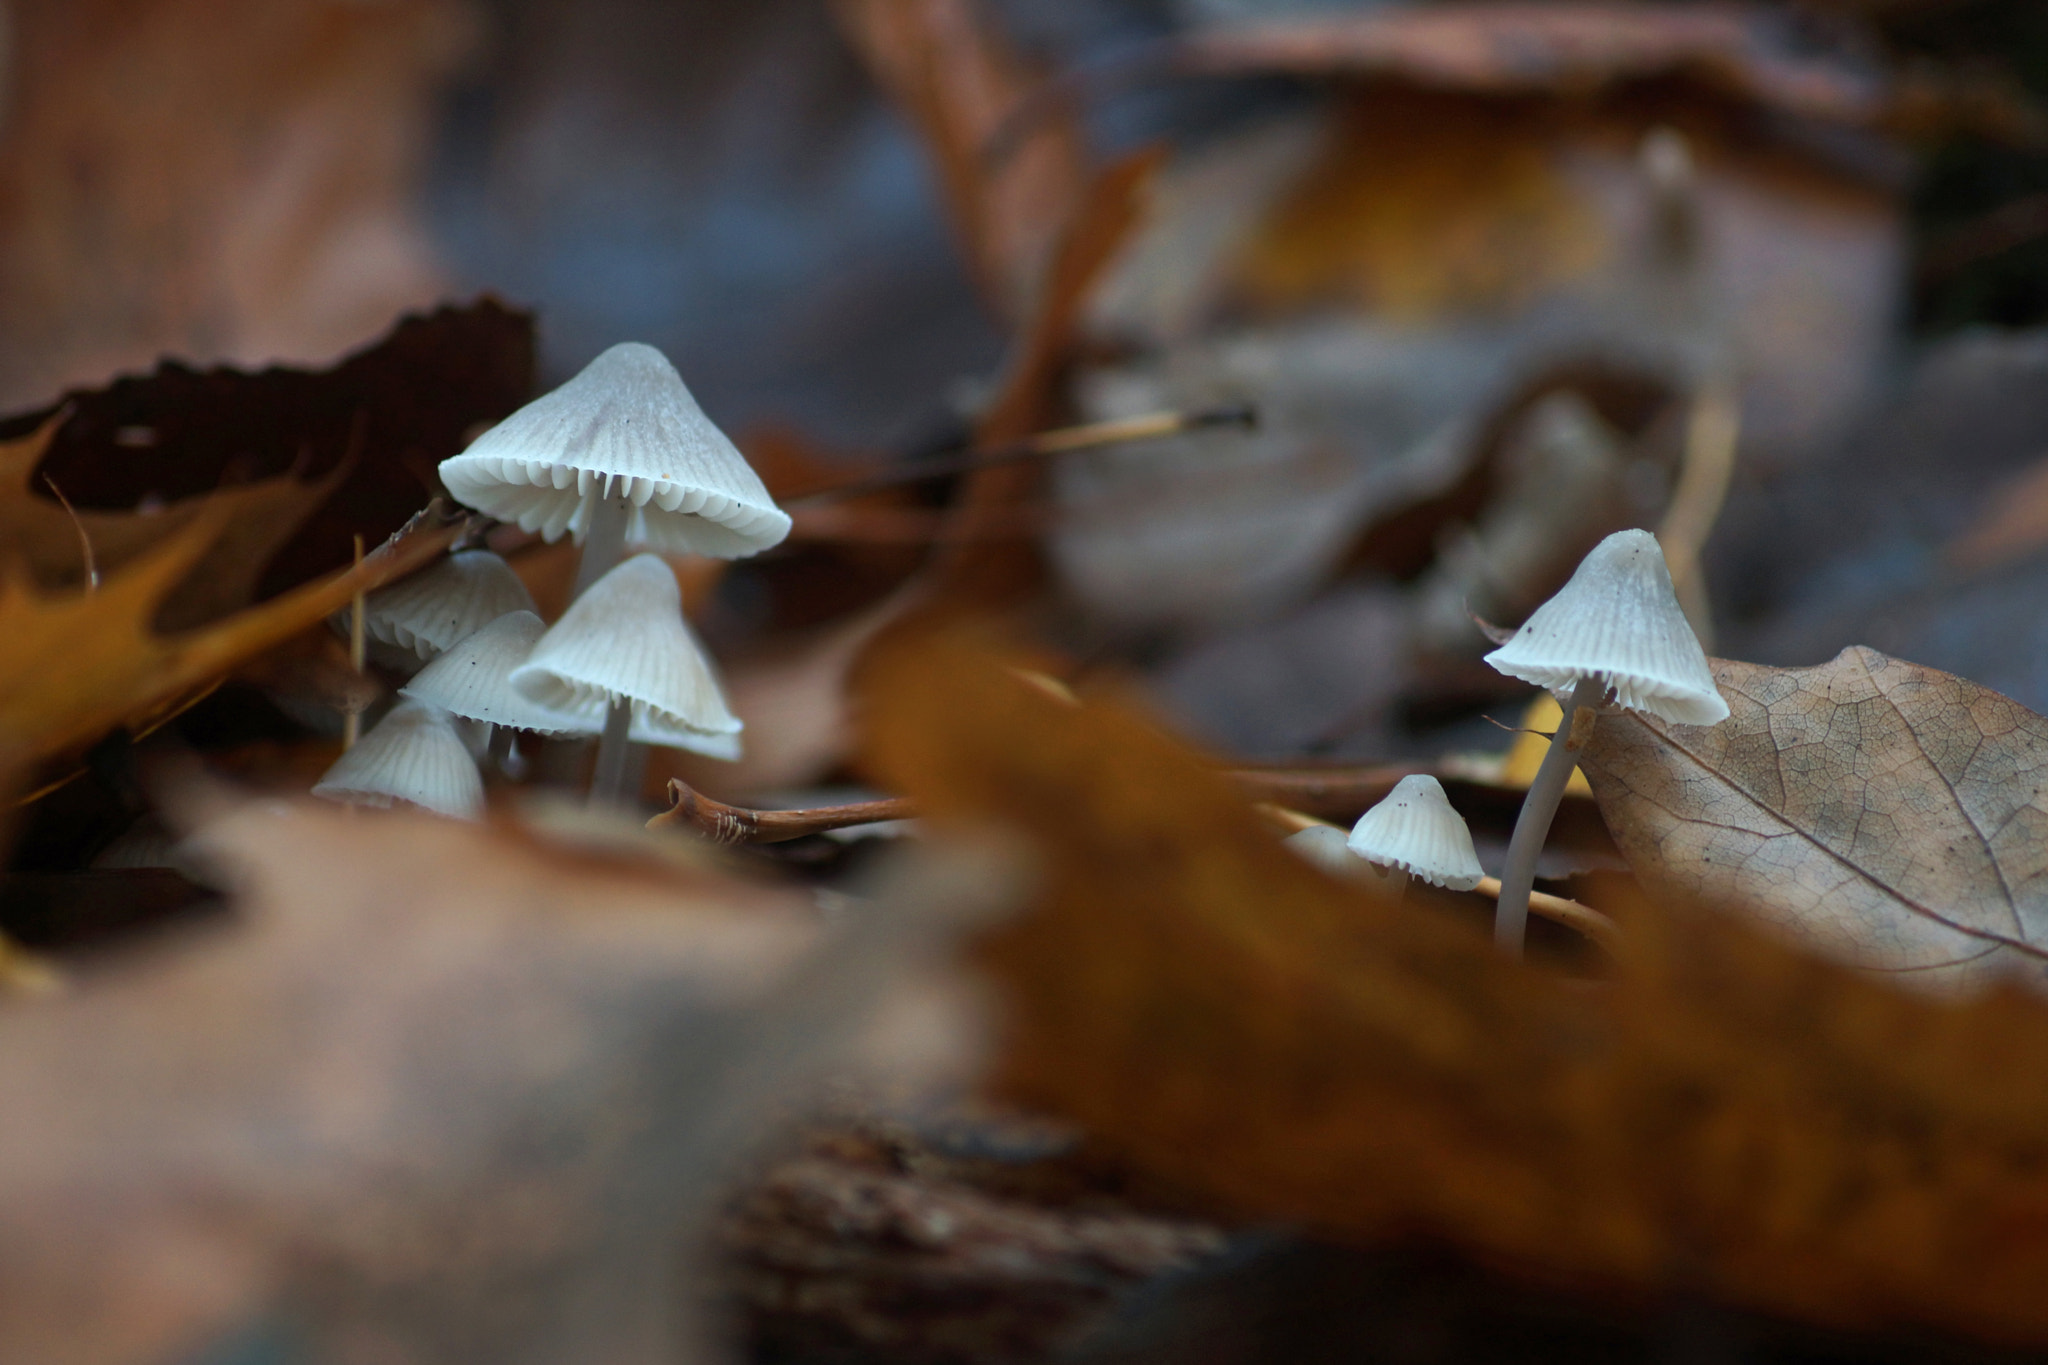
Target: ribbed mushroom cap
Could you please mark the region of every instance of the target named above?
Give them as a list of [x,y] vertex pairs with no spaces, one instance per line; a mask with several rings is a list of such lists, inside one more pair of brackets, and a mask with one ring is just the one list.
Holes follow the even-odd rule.
[[1344,831],[1330,825],[1310,825],[1289,835],[1282,841],[1285,846],[1310,863],[1336,875],[1352,875],[1360,870],[1358,858],[1351,851]]
[[512,686],[511,672],[525,663],[547,627],[534,612],[522,610],[503,615],[449,648],[400,689],[401,695],[436,706],[462,719],[548,734],[579,734],[591,732],[577,718],[552,712]]
[[1677,601],[1664,556],[1653,534],[1631,529],[1607,537],[1587,555],[1564,588],[1541,606],[1507,643],[1485,657],[1497,671],[1563,694],[1590,675],[1613,690],[1620,705],[1679,724],[1712,726],[1731,714],[1717,689],[1698,640]]
[[549,711],[573,719],[581,733],[601,733],[611,703],[622,700],[632,704],[631,739],[636,742],[679,748],[727,759],[739,757],[741,722],[731,714],[710,664],[684,620],[680,591],[672,571],[660,557],[645,553],[625,560],[589,587],[535,645],[526,663],[511,672],[512,685]]
[[657,349],[640,343],[621,343],[602,353],[571,381],[518,410],[439,467],[443,483],[460,502],[555,541],[566,531],[581,544],[594,501],[623,494],[632,504],[625,541],[667,552],[738,558],[772,547],[786,536],[791,524],[737,449],[702,411],[672,366]]
[[1484,876],[1466,822],[1449,803],[1437,778],[1416,774],[1401,778],[1387,797],[1359,818],[1346,842],[1353,853],[1377,865],[1399,869],[1432,884],[1460,891],[1471,890]]
[[413,699],[398,704],[324,774],[311,790],[314,795],[346,803],[386,807],[399,800],[449,817],[475,819],[483,812],[483,790],[478,770],[447,712]]
[[[536,605],[519,577],[501,557],[487,550],[466,550],[447,556],[428,569],[365,597],[365,633],[371,640],[412,652],[420,660],[429,660],[478,629],[511,611],[533,611]],[[329,619],[344,634],[348,628],[348,613],[344,611]]]

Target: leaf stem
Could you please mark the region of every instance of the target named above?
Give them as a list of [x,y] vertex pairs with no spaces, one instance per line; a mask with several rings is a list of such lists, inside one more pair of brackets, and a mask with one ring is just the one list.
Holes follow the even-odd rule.
[[[1501,952],[1518,957],[1523,953],[1530,894],[1533,889],[1536,863],[1585,738],[1584,727],[1575,723],[1582,708],[1598,703],[1604,689],[1597,677],[1582,677],[1562,704],[1562,712],[1549,748],[1528,791],[1514,827],[1496,908],[1495,945]],[[1589,710],[1584,712],[1589,723],[1595,714]]]

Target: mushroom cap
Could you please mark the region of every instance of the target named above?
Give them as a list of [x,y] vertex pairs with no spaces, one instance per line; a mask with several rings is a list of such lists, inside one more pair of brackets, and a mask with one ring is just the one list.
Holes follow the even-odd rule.
[[388,808],[396,799],[452,818],[479,819],[483,808],[483,789],[477,766],[446,711],[410,698],[397,705],[336,762],[311,789],[314,795],[351,804]]
[[1715,684],[1700,644],[1678,603],[1663,553],[1653,534],[1639,529],[1611,534],[1587,555],[1564,588],[1537,610],[1507,643],[1486,656],[1486,662],[1503,673],[1565,695],[1584,677],[1594,677],[1613,690],[1620,705],[1678,724],[1713,725],[1731,714]]
[[518,410],[438,467],[442,481],[459,501],[555,542],[566,531],[582,543],[594,501],[621,494],[631,502],[625,542],[667,552],[737,559],[771,547],[786,537],[791,524],[737,449],[705,415],[662,352],[640,343],[619,343],[601,354],[569,382]]
[[533,611],[521,610],[504,614],[443,652],[400,689],[401,695],[436,706],[467,720],[548,734],[582,734],[590,731],[574,717],[558,714],[530,699],[512,685],[510,674],[526,661],[547,627]]
[[1472,890],[1484,877],[1466,822],[1451,805],[1436,777],[1414,773],[1401,779],[1384,799],[1359,818],[1347,841],[1350,851],[1376,865],[1397,868],[1430,883],[1461,891]]
[[709,661],[683,619],[681,593],[669,565],[656,555],[640,554],[623,561],[590,586],[535,644],[526,662],[511,673],[512,685],[548,711],[571,719],[581,733],[601,733],[611,704],[630,701],[633,713],[629,736],[635,742],[685,749],[728,760],[739,756],[741,722],[730,713]]
[[1333,826],[1317,824],[1305,827],[1285,837],[1282,844],[1310,863],[1328,872],[1342,876],[1354,875],[1359,869],[1359,860],[1351,851],[1344,831]]
[[[535,605],[522,580],[499,555],[481,549],[457,551],[426,569],[365,598],[365,634],[373,641],[413,652],[421,662],[430,659],[507,612],[534,611]],[[344,634],[349,627],[346,609],[329,619]]]

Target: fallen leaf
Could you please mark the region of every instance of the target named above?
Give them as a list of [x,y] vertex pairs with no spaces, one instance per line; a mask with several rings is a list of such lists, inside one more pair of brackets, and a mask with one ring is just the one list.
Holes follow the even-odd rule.
[[0,1357],[116,1365],[178,1359],[287,1313],[313,1358],[347,1358],[346,1342],[377,1341],[379,1359],[405,1363],[542,1359],[651,1362],[678,1359],[677,1245],[708,1213],[728,1164],[826,1064],[844,1065],[881,1003],[909,987],[962,914],[1004,883],[986,859],[923,865],[927,889],[883,888],[876,914],[827,932],[805,899],[657,858],[539,844],[517,829],[258,802],[221,812],[188,796],[172,804],[204,822],[194,842],[233,887],[238,920],[83,983],[70,998],[10,1011],[0,1043],[0,1082],[12,1097],[1,1120]]
[[1714,727],[1675,726],[1633,712],[1601,717],[1581,763],[1611,830],[1639,880],[1704,905],[1761,915],[1822,952],[1932,984],[1962,985],[2015,969],[2040,975],[2048,946],[2048,721],[2007,698],[1955,676],[1853,646],[1822,666],[1789,670],[1716,659],[1713,672],[1733,714]]
[[[190,514],[191,499],[231,486],[288,475],[329,492],[321,506],[279,549],[260,543],[292,509],[263,503],[291,497],[280,487],[267,494],[246,493],[256,525],[229,533],[252,538],[234,571],[260,574],[250,585],[258,596],[269,596],[352,563],[355,536],[373,544],[392,534],[440,490],[435,467],[465,446],[475,426],[502,418],[530,397],[534,379],[533,317],[488,299],[401,319],[380,339],[324,369],[201,370],[165,361],[154,372],[67,394],[52,406],[0,420],[0,464],[0,500],[12,495],[14,470],[34,452],[18,441],[51,426],[34,473],[23,472],[27,497],[0,501],[0,533],[32,520],[53,548],[38,555],[68,571],[77,564],[75,530],[67,548],[56,519],[65,515],[41,484],[46,476],[77,510],[96,542],[109,539],[103,567],[132,557],[136,538],[152,544]],[[170,505],[140,520],[110,521],[100,514],[166,503]]]
[[988,934],[978,957],[1005,1003],[998,1086],[1009,1098],[1076,1122],[1125,1160],[1231,1212],[1359,1241],[1419,1230],[1552,1280],[1725,1301],[1808,1321],[1875,1329],[1911,1324],[2020,1343],[2048,1343],[2048,1302],[2034,1291],[2048,1267],[2048,1106],[2033,1079],[2048,1067],[2048,1003],[2007,990],[1958,1003],[1908,992],[1805,953],[1734,918],[1670,904],[1620,906],[1629,946],[1608,989],[1584,993],[1494,953],[1482,929],[1386,902],[1321,875],[1282,847],[1204,761],[1134,713],[1102,700],[1066,708],[1023,685],[971,644],[941,639],[876,657],[864,696],[869,762],[930,814],[936,829],[997,822],[1022,833],[1041,859],[1042,893],[1028,914]]
[[243,363],[327,357],[361,341],[402,310],[430,305],[446,288],[414,198],[432,150],[432,122],[443,87],[480,33],[478,9],[465,0],[406,0],[369,6],[330,0],[278,6],[259,0],[24,0],[9,7],[9,128],[0,156],[0,303],[11,323],[0,343],[0,407],[9,408],[170,355]]
[[996,141],[1041,83],[970,0],[835,0],[834,11],[842,30],[923,137],[936,168],[947,208],[985,298],[1003,318],[1021,320],[1045,291],[1041,277],[1058,238],[1085,200],[1089,165],[1079,121],[1068,115],[1038,122],[1019,145],[998,148]]
[[465,520],[437,525],[424,513],[357,566],[196,629],[164,636],[150,625],[169,592],[190,574],[224,530],[232,504],[208,505],[179,533],[90,592],[44,597],[12,575],[0,577],[0,635],[10,642],[0,661],[0,750],[22,766],[52,759],[82,747],[113,728],[215,682],[232,669],[317,623],[357,594],[413,571],[446,548],[468,524]]

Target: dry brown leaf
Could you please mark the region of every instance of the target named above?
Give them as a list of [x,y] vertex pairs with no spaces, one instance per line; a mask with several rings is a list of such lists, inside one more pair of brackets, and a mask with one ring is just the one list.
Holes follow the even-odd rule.
[[326,358],[370,335],[403,309],[431,304],[445,288],[411,198],[429,152],[434,100],[477,35],[476,10],[464,0],[406,0],[370,6],[334,0],[22,0],[10,6],[9,126],[0,155],[0,303],[11,323],[0,343],[0,409],[175,355],[206,361]]
[[2039,975],[2048,939],[2048,721],[1999,694],[1952,675],[1853,646],[1823,666],[1789,670],[1718,660],[1712,666],[1732,717],[1713,727],[1673,726],[1635,712],[1601,717],[1581,763],[1609,826],[1639,879],[1701,904],[1762,915],[1820,950],[1868,967],[1911,973],[1917,981],[1958,984],[2017,967]]
[[1584,97],[1628,82],[1672,76],[1787,113],[1832,122],[1869,125],[1886,113],[1892,93],[1883,79],[1860,62],[1816,51],[1780,13],[1759,6],[1582,2],[1467,2],[1381,9],[1350,15],[1227,28],[1191,36],[1178,45],[1176,64],[1191,72],[1377,75],[1403,78],[1416,84],[1477,93],[1570,93]]
[[677,1244],[705,1214],[730,1157],[827,1064],[843,1064],[882,1001],[906,989],[992,867],[926,864],[931,894],[916,906],[898,896],[844,934],[824,934],[806,899],[660,860],[541,846],[516,829],[267,802],[196,813],[189,798],[176,804],[205,821],[195,841],[236,892],[237,921],[80,984],[69,999],[10,1010],[0,1031],[0,1224],[0,1359],[114,1365],[182,1359],[283,1311],[310,1359],[375,1359],[400,1365],[601,1360],[636,1365],[677,1359]]
[[841,26],[874,73],[918,129],[935,164],[949,213],[986,300],[1004,317],[1021,320],[1043,291],[1040,275],[1059,236],[1085,199],[1089,164],[1079,123],[1069,116],[1038,122],[1022,145],[1000,150],[993,142],[1040,84],[971,0],[836,0],[834,9]]
[[235,509],[227,502],[207,505],[184,529],[93,591],[44,597],[12,575],[0,579],[0,636],[10,642],[0,661],[0,750],[23,765],[54,758],[89,743],[108,730],[217,680],[237,666],[315,624],[356,595],[418,568],[453,541],[467,523],[435,524],[439,517],[427,513],[365,559],[362,564],[199,628],[172,635],[159,635],[151,624],[168,595],[209,553]]
[[2035,1080],[2048,1066],[2048,1004],[2009,990],[1961,1003],[1912,994],[1800,952],[1727,916],[1635,906],[1628,915],[1629,951],[1608,991],[1574,992],[1492,951],[1482,931],[1351,891],[1287,854],[1201,758],[1116,705],[1059,706],[957,640],[877,657],[866,693],[869,762],[940,821],[1002,822],[1025,833],[1041,858],[1044,892],[1028,917],[989,936],[981,958],[1008,1007],[1000,1085],[1012,1096],[1078,1122],[1130,1161],[1238,1212],[1358,1239],[1420,1229],[1555,1277],[1725,1299],[1808,1320],[1873,1328],[1910,1323],[2035,1344],[2048,1342],[2048,1104]]

